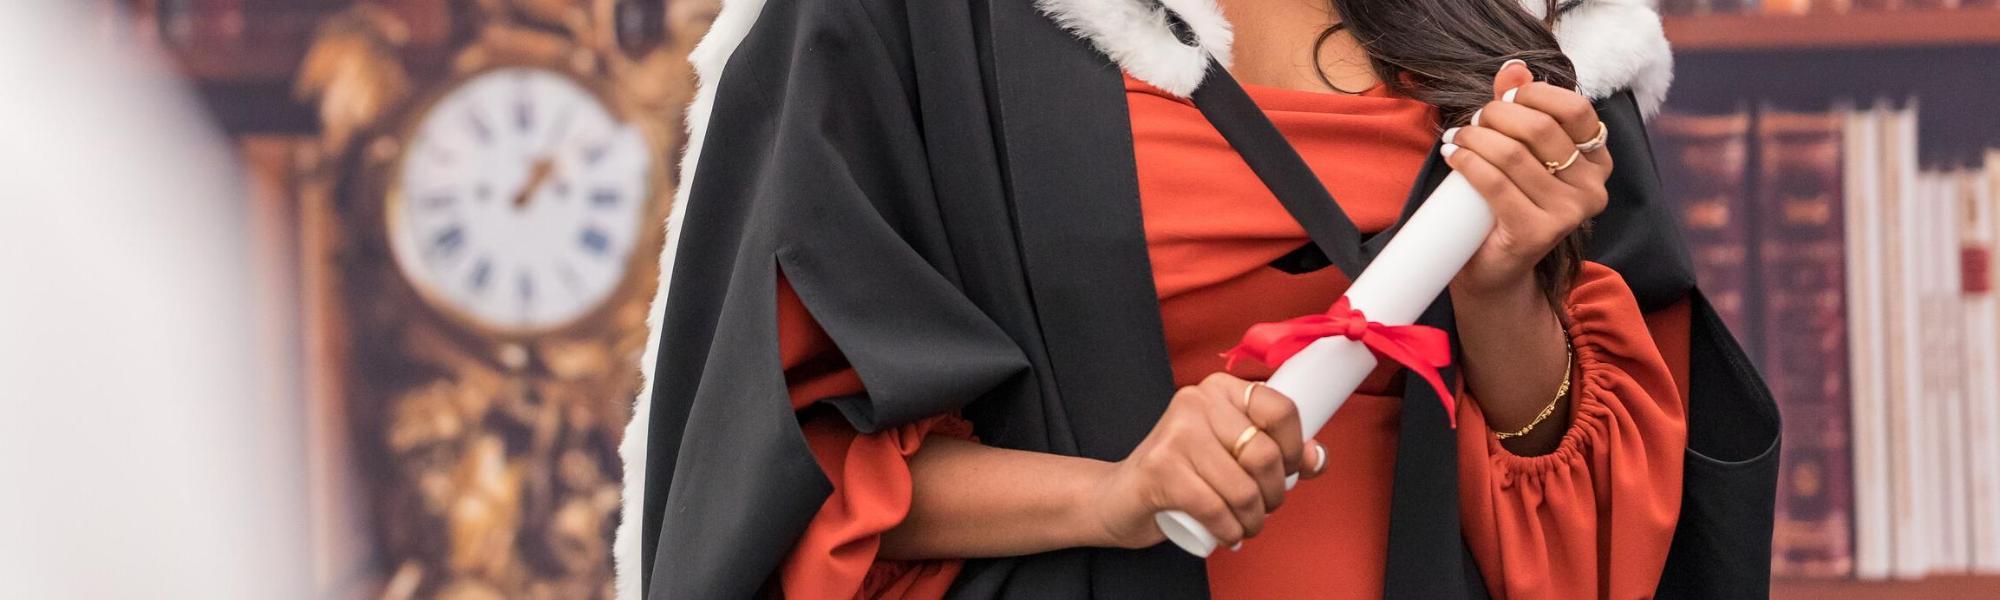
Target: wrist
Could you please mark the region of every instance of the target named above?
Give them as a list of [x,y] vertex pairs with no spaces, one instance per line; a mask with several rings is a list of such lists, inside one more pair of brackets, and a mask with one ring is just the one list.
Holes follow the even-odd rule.
[[1548,305],[1531,272],[1522,276],[1509,278],[1501,282],[1492,284],[1475,284],[1463,278],[1454,279],[1448,286],[1455,306],[1483,309],[1480,312],[1515,313],[1528,309],[1536,309],[1540,312],[1547,312]]
[[1059,547],[1115,547],[1120,545],[1120,540],[1113,528],[1112,519],[1103,514],[1107,500],[1103,496],[1107,486],[1101,485],[1114,475],[1116,463],[1078,458],[1073,472],[1066,479],[1064,499],[1054,521],[1061,524],[1057,531],[1070,532],[1072,537],[1059,541]]

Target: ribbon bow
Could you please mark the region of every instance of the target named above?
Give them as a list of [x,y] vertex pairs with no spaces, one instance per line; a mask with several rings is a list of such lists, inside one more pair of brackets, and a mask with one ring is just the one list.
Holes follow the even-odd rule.
[[1454,428],[1456,424],[1454,396],[1445,385],[1438,370],[1450,363],[1451,354],[1448,335],[1440,329],[1419,325],[1391,326],[1368,320],[1361,311],[1352,308],[1344,295],[1326,313],[1308,315],[1280,322],[1256,324],[1250,327],[1239,344],[1222,355],[1227,359],[1225,369],[1232,368],[1238,359],[1251,358],[1276,368],[1313,342],[1326,337],[1340,336],[1357,341],[1380,358],[1396,362],[1420,376],[1434,388]]

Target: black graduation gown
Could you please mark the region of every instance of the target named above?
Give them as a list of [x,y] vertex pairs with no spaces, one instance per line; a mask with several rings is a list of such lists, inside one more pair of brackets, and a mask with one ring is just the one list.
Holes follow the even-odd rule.
[[[989,445],[1110,460],[1120,459],[1148,433],[1174,391],[1142,229],[1131,138],[1120,70],[1105,57],[1037,12],[1030,1],[770,0],[715,84],[717,97],[689,197],[654,376],[645,471],[642,565],[647,598],[731,598],[757,595],[831,490],[799,428],[780,365],[775,302],[780,271],[858,374],[869,393],[822,403],[865,433],[945,412],[962,411]],[[1385,596],[1416,598],[1483,596],[1484,587],[1459,535],[1454,447],[1439,404],[1422,385],[1408,387],[1398,452]],[[1620,271],[1646,311],[1672,305],[1694,290],[1688,258],[1660,197],[1636,103],[1619,94],[1600,102],[1618,165],[1610,183],[1613,205],[1597,221],[1592,257]],[[951,594],[963,598],[1206,597],[1203,562],[1165,544],[1144,550],[1073,549],[1015,558],[968,561]],[[1410,196],[1420,200],[1446,171],[1434,153]],[[1427,312],[1427,323],[1449,327],[1447,298]]]

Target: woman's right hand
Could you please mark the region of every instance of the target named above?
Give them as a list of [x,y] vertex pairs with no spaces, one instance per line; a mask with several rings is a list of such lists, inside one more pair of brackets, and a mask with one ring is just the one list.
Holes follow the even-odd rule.
[[[1259,384],[1245,407],[1245,392],[1252,383],[1220,372],[1198,384],[1180,389],[1154,428],[1126,459],[1112,465],[1106,481],[1092,488],[1090,507],[1103,528],[1104,545],[1141,549],[1165,540],[1153,517],[1156,512],[1178,509],[1194,517],[1226,547],[1258,534],[1266,516],[1283,502],[1286,476],[1295,472],[1308,479],[1324,470],[1325,453],[1314,441],[1310,450],[1303,439],[1295,405],[1281,393]],[[1231,453],[1247,428],[1260,430],[1244,446],[1239,457]]]

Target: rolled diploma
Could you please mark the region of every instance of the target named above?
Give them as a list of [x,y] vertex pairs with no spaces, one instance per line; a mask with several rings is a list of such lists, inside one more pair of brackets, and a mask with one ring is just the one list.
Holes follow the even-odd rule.
[[[1362,312],[1369,320],[1392,326],[1413,324],[1475,252],[1494,226],[1494,217],[1488,205],[1463,176],[1455,172],[1447,176],[1382,251],[1346,291],[1351,307]],[[1283,363],[1266,384],[1291,399],[1296,406],[1304,440],[1311,440],[1378,364],[1373,353],[1358,341],[1336,336],[1317,340]],[[1156,513],[1156,521],[1169,540],[1188,552],[1206,558],[1219,542],[1189,514],[1173,510]],[[1297,481],[1288,478],[1287,487]]]

